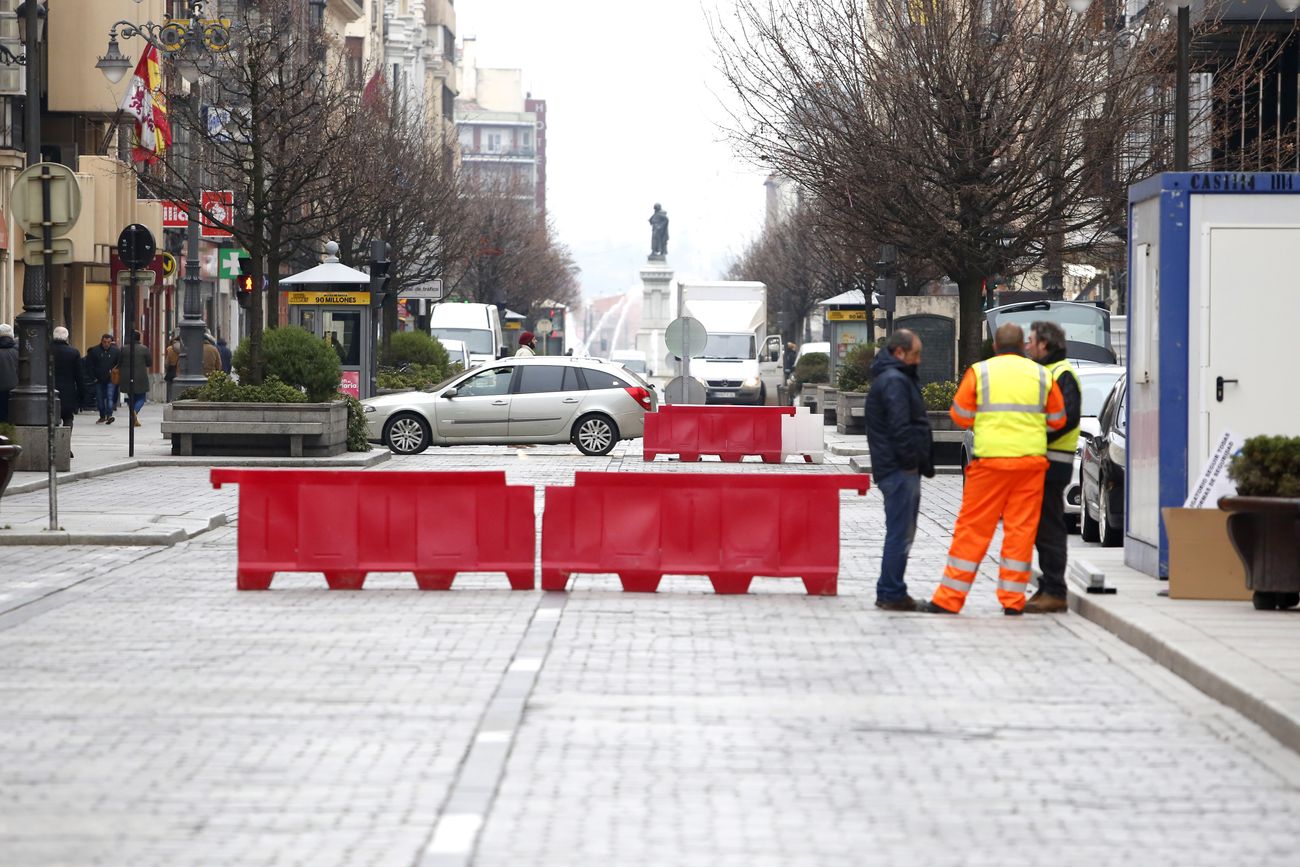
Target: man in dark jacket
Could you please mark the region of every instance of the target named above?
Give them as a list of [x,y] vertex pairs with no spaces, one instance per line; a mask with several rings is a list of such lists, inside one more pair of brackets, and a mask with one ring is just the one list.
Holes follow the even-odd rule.
[[18,368],[19,364],[19,355],[13,335],[12,327],[5,323],[0,325],[0,422],[8,422],[8,408],[10,392],[19,384]]
[[1066,338],[1063,329],[1052,321],[1037,321],[1032,324],[1026,344],[1026,355],[1047,368],[1060,390],[1065,403],[1066,421],[1063,428],[1048,433],[1048,466],[1041,512],[1035,541],[1041,570],[1037,591],[1026,603],[1024,610],[1028,614],[1061,613],[1068,609],[1065,575],[1068,535],[1064,513],[1064,493],[1072,481],[1081,410],[1081,387],[1075,371],[1066,359]]
[[222,337],[217,339],[217,347],[220,357],[222,371],[229,375],[232,371],[233,352],[229,347],[226,338]]
[[79,350],[69,344],[69,333],[67,327],[59,326],[54,329],[52,348],[55,384],[59,402],[59,412],[63,425],[71,428],[76,413],[80,406],[85,383],[85,370]]
[[100,343],[87,351],[87,367],[96,384],[99,418],[96,424],[110,424],[114,422],[116,395],[113,379],[113,371],[118,368],[121,357],[120,349],[114,345],[114,337],[110,334],[106,333],[102,335]]
[[901,328],[891,335],[872,362],[872,381],[865,405],[865,423],[874,480],[884,497],[886,532],[880,575],[877,584],[876,607],[892,611],[914,611],[917,603],[908,593],[904,575],[919,516],[921,476],[933,477],[932,434],[918,380],[922,343],[913,332]]
[[793,342],[788,342],[783,352],[783,368],[784,378],[787,382],[792,375],[796,364],[797,354],[797,345]]

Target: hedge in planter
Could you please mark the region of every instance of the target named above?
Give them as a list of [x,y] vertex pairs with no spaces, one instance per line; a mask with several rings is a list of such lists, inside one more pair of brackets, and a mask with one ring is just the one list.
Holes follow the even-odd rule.
[[829,357],[827,353],[814,352],[805,355],[798,360],[793,372],[794,387],[797,391],[805,384],[823,384],[829,382]]
[[922,387],[922,395],[927,411],[940,412],[946,412],[950,409],[958,387],[958,383],[953,381],[928,383]]
[[446,350],[436,338],[421,332],[400,332],[391,335],[388,345],[380,351],[377,386],[386,389],[425,389],[442,382],[453,373]]
[[842,392],[868,392],[872,377],[871,367],[876,347],[870,344],[859,344],[848,351],[838,367],[837,389]]
[[[328,343],[302,328],[287,326],[266,331],[263,336],[264,377],[276,376],[284,383],[304,390],[308,402],[327,402],[335,399],[341,377],[341,367],[338,355]],[[251,382],[254,378],[250,366],[250,342],[246,339],[240,343],[233,356],[233,367],[242,381]]]
[[1238,496],[1300,498],[1300,437],[1258,436],[1249,439],[1244,443],[1239,454],[1233,458],[1229,468],[1229,475],[1237,485]]

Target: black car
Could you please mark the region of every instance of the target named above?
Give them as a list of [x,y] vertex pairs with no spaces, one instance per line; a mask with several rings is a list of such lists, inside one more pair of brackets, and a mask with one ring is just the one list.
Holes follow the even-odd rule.
[[1125,478],[1127,427],[1127,375],[1118,379],[1102,407],[1098,420],[1100,432],[1092,435],[1081,434],[1082,457],[1080,472],[1080,482],[1082,503],[1081,536],[1084,541],[1099,542],[1105,547],[1116,547],[1122,543],[1124,534]]

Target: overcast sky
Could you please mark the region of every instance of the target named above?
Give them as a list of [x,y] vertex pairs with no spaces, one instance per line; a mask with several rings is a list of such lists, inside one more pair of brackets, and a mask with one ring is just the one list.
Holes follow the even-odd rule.
[[[670,217],[669,263],[680,279],[716,279],[761,227],[764,203],[763,173],[734,157],[718,126],[726,118],[718,96],[724,96],[701,0],[633,2],[626,0],[564,0],[555,4],[512,0],[460,0],[456,4],[458,38],[476,37],[479,67],[522,68],[527,90],[548,101],[548,209],[561,241],[570,247],[580,268],[584,295],[595,297],[621,292],[638,283],[637,273],[649,252],[649,219],[655,202],[661,202]],[[704,0],[712,10],[717,0]]]

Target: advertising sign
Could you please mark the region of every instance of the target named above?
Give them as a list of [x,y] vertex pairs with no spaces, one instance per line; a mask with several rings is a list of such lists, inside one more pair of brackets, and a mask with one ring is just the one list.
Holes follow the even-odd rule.
[[210,213],[215,220],[228,225],[233,222],[234,208],[234,198],[233,191],[205,191],[201,195],[201,208],[203,215],[200,231],[202,237],[211,239],[232,237],[232,233],[209,223],[206,215]]
[[347,305],[364,306],[370,304],[370,292],[300,291],[286,292],[288,305]]
[[360,399],[360,372],[355,370],[344,370],[341,375],[341,379],[339,391],[355,398]]

